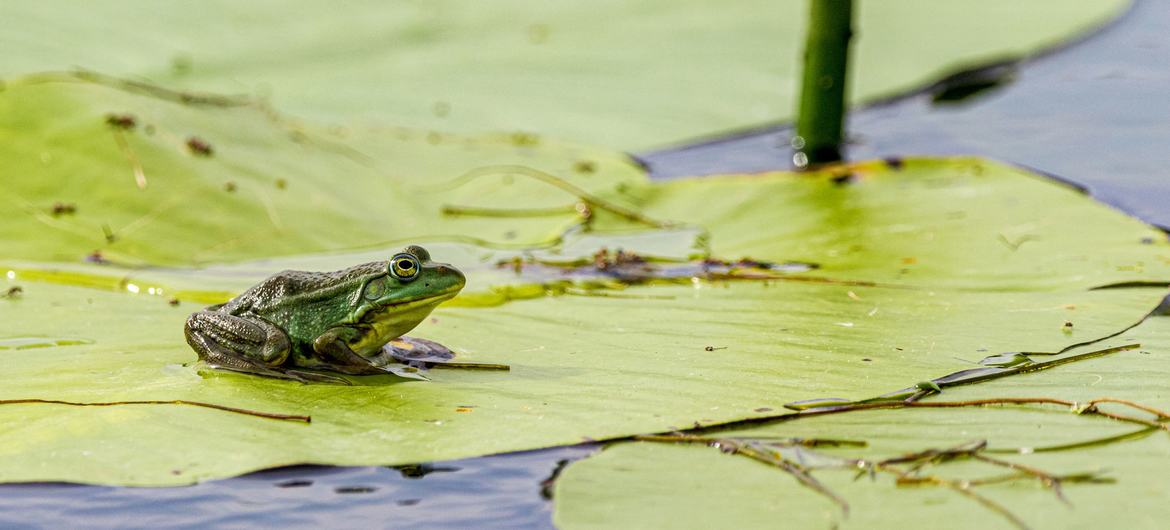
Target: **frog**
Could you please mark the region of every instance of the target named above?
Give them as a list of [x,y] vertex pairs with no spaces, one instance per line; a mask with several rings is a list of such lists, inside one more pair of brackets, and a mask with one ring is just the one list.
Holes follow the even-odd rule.
[[467,283],[463,273],[450,264],[432,262],[428,250],[412,244],[385,261],[374,261],[331,272],[283,271],[273,275],[226,302],[192,313],[186,320],[184,331],[187,342],[202,361],[215,368],[307,383],[316,382],[351,384],[347,379],[321,372],[333,372],[350,375],[369,375],[390,373],[374,361],[388,342],[401,338],[428,317],[438,305],[456,296]]

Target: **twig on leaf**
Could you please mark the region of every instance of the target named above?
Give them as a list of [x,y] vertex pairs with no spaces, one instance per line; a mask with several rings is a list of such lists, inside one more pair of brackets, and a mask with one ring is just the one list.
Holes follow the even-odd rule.
[[307,423],[311,423],[311,417],[304,415],[293,415],[265,412],[189,400],[148,400],[101,402],[78,402],[59,400],[28,398],[30,399],[10,399],[0,400],[0,405],[23,404],[53,404],[75,406],[93,406],[100,407],[130,405],[185,405],[206,408],[257,417],[271,419]]

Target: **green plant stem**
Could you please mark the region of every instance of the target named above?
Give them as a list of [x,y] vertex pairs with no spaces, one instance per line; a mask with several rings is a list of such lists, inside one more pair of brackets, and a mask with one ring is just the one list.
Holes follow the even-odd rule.
[[812,0],[804,56],[804,66],[794,145],[798,151],[794,161],[798,167],[839,161],[841,157],[849,41],[852,35],[852,0]]

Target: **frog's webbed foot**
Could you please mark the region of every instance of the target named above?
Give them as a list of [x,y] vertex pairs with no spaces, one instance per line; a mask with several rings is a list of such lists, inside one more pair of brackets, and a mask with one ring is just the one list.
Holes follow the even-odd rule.
[[321,376],[281,369],[280,365],[286,360],[291,350],[291,345],[286,334],[274,325],[262,319],[240,317],[224,313],[204,310],[192,314],[186,322],[185,335],[188,343],[196,352],[201,360],[216,368],[302,382],[321,381],[328,377],[327,382],[336,382],[332,376]]
[[386,370],[372,364],[370,360],[362,357],[353,351],[345,341],[356,334],[355,329],[344,327],[336,327],[328,330],[314,340],[313,346],[315,351],[322,359],[325,367],[330,370],[353,375],[373,375],[386,374]]
[[387,361],[393,361],[417,368],[424,369],[428,367],[428,363],[444,363],[449,362],[455,357],[455,353],[445,346],[437,342],[427,339],[410,337],[404,335],[387,343],[383,348],[383,353],[388,357]]

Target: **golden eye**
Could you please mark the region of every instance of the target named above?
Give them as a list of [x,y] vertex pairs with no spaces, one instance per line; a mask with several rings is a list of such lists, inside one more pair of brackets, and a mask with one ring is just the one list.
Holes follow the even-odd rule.
[[420,264],[418,260],[415,256],[408,254],[399,254],[392,258],[389,265],[389,272],[396,278],[402,281],[409,281],[415,279],[418,275],[420,271]]

